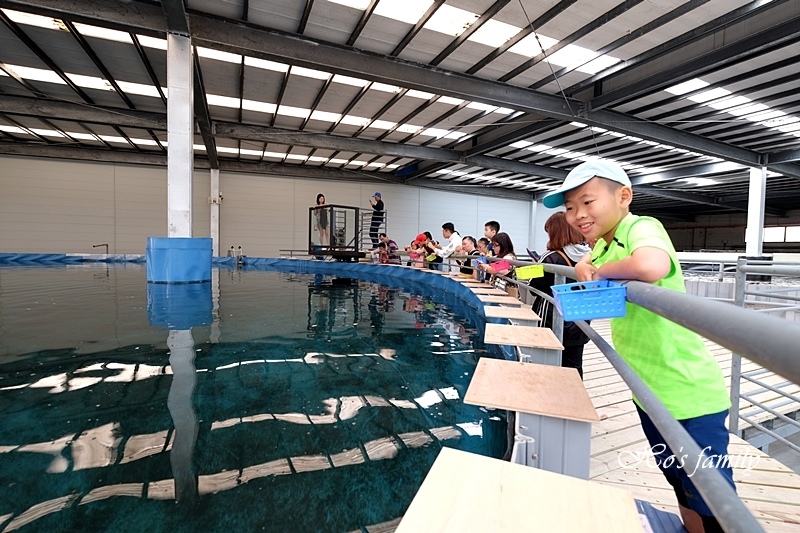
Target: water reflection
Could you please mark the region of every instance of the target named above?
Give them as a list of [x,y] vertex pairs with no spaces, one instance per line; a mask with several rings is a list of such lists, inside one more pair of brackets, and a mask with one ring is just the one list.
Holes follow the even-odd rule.
[[[72,349],[22,354],[19,359],[0,361],[0,486],[15,486],[14,491],[0,491],[0,530],[114,530],[113,520],[145,518],[177,532],[219,528],[233,517],[241,529],[346,531],[401,517],[441,445],[499,455],[497,440],[506,432],[487,412],[461,403],[481,346],[474,344],[476,330],[443,306],[408,292],[350,280],[296,276],[291,280],[269,273],[244,271],[240,279],[216,278],[201,301],[186,305],[171,288],[165,303],[148,291],[146,304],[133,304],[151,326],[137,332],[124,329],[128,295],[118,297],[114,335],[120,348],[81,354]],[[202,308],[201,326],[165,311],[184,308],[193,313]],[[282,517],[264,517],[265,509],[284,509]],[[41,316],[41,322],[71,319],[68,315]],[[175,514],[184,505],[193,509],[190,514]],[[307,501],[321,502],[309,509]]]

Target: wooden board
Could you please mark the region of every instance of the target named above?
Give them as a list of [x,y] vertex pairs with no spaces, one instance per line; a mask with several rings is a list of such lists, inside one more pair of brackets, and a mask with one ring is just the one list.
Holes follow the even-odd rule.
[[528,307],[516,307],[494,306],[484,306],[484,313],[487,318],[502,318],[514,320],[539,321],[540,317]]
[[483,303],[496,304],[500,304],[518,306],[522,306],[523,304],[519,299],[508,296],[494,295],[478,295],[478,299]]
[[538,469],[511,463],[449,448],[443,448],[425,479],[396,531],[400,533],[447,532],[545,532],[584,533],[593,531],[642,532],[643,528],[632,495],[625,490]]
[[565,419],[589,422],[599,422],[599,418],[578,374],[574,369],[552,366],[485,358],[481,358],[477,366],[464,399],[464,403],[469,404],[504,409]]
[[469,287],[472,292],[477,295],[496,295],[500,296],[507,295],[505,291],[498,289],[490,287]]
[[562,350],[563,346],[553,332],[548,328],[530,326],[495,324],[487,323],[485,329],[484,342],[487,344],[504,345],[555,350]]

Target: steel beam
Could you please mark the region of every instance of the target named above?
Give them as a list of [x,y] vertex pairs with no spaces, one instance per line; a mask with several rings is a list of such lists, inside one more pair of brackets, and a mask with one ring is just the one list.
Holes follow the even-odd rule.
[[[563,98],[472,76],[361,51],[305,37],[257,27],[245,23],[222,20],[190,12],[189,24],[195,42],[212,48],[366,79],[468,100],[473,100],[570,121],[574,120],[712,156],[748,166],[759,166],[761,157],[756,152],[657,124],[625,114],[606,110],[587,111],[579,100],[567,101]],[[109,0],[79,1],[75,0],[0,0],[0,7],[47,13],[60,17],[68,15],[91,21],[99,26],[124,27],[141,31],[166,31],[163,15],[158,6],[138,3],[134,6]],[[781,170],[783,174],[800,178],[800,167]],[[572,115],[570,107],[581,110],[578,117]]]
[[[648,195],[653,196],[677,200],[683,202],[718,207],[743,212],[749,212],[748,206],[734,203],[723,202],[719,197],[712,197],[701,194],[670,190],[647,186],[634,186],[634,192],[640,192]],[[765,213],[780,217],[787,217],[787,212],[782,210],[771,208],[765,208]]]
[[589,103],[590,109],[597,110],[639,97],[668,86],[674,85],[697,76],[711,69],[716,70],[730,64],[767,51],[786,46],[796,41],[800,32],[800,17],[793,17],[768,29],[721,47],[698,57],[639,80],[592,99]]
[[800,149],[795,149],[793,150],[788,150],[770,153],[766,155],[766,159],[768,164],[788,163],[792,162],[796,162],[800,161]]
[[72,120],[79,122],[94,123],[166,131],[166,114],[153,113],[126,109],[106,108],[57,100],[48,100],[19,96],[0,94],[0,113],[65,120]]

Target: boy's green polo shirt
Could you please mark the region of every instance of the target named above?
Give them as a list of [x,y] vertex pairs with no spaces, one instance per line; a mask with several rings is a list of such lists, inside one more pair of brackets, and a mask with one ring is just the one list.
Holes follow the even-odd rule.
[[[723,411],[730,407],[729,397],[720,367],[709,353],[699,335],[671,321],[628,301],[626,305],[626,317],[611,319],[613,343],[616,349],[664,404],[676,419],[681,420]],[[661,249],[669,254],[671,265],[670,274],[653,285],[685,293],[684,279],[674,248],[668,235],[660,222],[653,218],[629,214],[620,222],[611,245],[600,239],[592,251],[592,263],[598,267],[604,263],[618,261],[631,255],[636,248],[649,247]]]

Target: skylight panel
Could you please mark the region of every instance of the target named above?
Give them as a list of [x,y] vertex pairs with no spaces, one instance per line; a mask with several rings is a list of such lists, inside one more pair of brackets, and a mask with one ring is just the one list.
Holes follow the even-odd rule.
[[315,120],[334,123],[339,120],[342,114],[320,111],[316,110],[311,113],[310,119]]
[[369,0],[329,0],[330,2],[349,7],[359,10],[363,11],[367,8],[369,4]]
[[527,147],[532,145],[533,143],[526,141],[518,141],[516,142],[511,144],[510,147],[518,149],[522,149],[527,148]]
[[368,85],[369,81],[357,78],[335,74],[332,82],[347,85],[359,87],[364,87]]
[[330,77],[330,73],[323,72],[318,70],[294,66],[291,70],[292,74],[319,80],[326,80]]
[[245,56],[244,61],[247,66],[284,73],[288,71],[288,65],[271,61],[253,57]]
[[282,159],[285,155],[285,153],[270,152],[266,151],[265,151],[263,155],[264,158]]
[[690,178],[683,178],[676,181],[683,183],[688,185],[700,187],[715,185],[720,183],[719,181],[709,178],[695,177]]
[[428,128],[421,132],[420,135],[435,137],[443,137],[450,133],[448,130],[441,129],[435,128]]
[[[432,0],[380,0],[374,11],[374,14],[402,22],[409,24],[416,24],[429,8],[432,4]],[[358,0],[348,0],[352,2]]]
[[39,81],[64,85],[67,83],[53,71],[15,65],[7,65],[5,67],[12,71],[22,78],[31,81]]
[[406,96],[421,99],[427,100],[433,98],[435,95],[431,93],[415,90],[409,90],[406,94]]
[[274,113],[276,108],[275,104],[245,99],[242,102],[242,108],[246,110],[267,113]]
[[467,135],[466,133],[460,132],[451,132],[447,134],[446,133],[445,138],[457,140]]
[[328,160],[328,163],[331,164],[337,164],[339,165],[348,163],[348,160],[335,158],[336,159],[332,159]]
[[33,128],[30,128],[30,132],[31,131],[41,136],[56,137],[62,138],[64,135],[54,130]]
[[77,85],[83,88],[88,88],[100,90],[105,90],[109,91],[113,90],[112,86],[105,80],[101,78],[90,76],[86,76],[74,74],[67,74],[68,77]]
[[103,135],[99,135],[100,138],[105,141],[111,143],[115,143],[120,144],[129,145],[128,141],[122,137],[117,136]]
[[501,107],[499,107],[493,111],[496,113],[505,115],[509,115],[515,112],[513,109]]
[[397,123],[381,120],[374,120],[368,127],[378,129],[388,130],[394,127]]
[[7,133],[23,134],[30,135],[31,133],[26,130],[23,129],[15,126],[11,126],[0,124],[0,131],[9,132]]
[[688,97],[689,100],[699,103],[703,103],[707,102],[711,100],[722,98],[731,94],[730,91],[720,88],[715,88],[710,90]]
[[[160,95],[156,87],[151,85],[147,85],[116,80],[118,85],[122,91],[128,94],[133,94],[158,98],[160,98]],[[167,88],[161,88],[166,97],[168,92]]]
[[517,34],[521,29],[515,26],[491,19],[487,21],[478,29],[467,38],[467,40],[483,44],[495,48],[502,46],[507,41]]
[[149,36],[141,35],[137,35],[137,41],[144,47],[167,51],[167,43],[166,39],[158,38],[154,38]]
[[[231,147],[217,146],[216,148],[217,152],[222,153],[232,154],[239,155],[239,149],[235,147]],[[205,150],[205,145],[195,145],[195,150]]]
[[728,109],[724,112],[737,116],[742,116],[755,113],[764,110],[768,109],[768,106],[758,103],[748,105],[744,105],[740,107],[733,109]]
[[239,98],[227,97],[219,95],[207,94],[207,101],[208,105],[213,106],[225,107],[229,108],[238,109],[240,106],[240,102]]
[[494,106],[478,102],[470,102],[466,107],[470,109],[474,109],[476,110],[488,112],[492,112],[499,108]]
[[608,55],[601,55],[590,62],[576,68],[577,71],[593,75],[612,66],[622,60]]
[[396,93],[400,92],[401,88],[397,86],[380,83],[374,83],[370,86],[370,90],[371,89],[383,92]]
[[369,162],[365,161],[357,160],[353,160],[348,163],[348,166],[363,166],[367,164]]
[[[81,140],[92,141],[97,141],[97,139],[93,134],[74,132],[69,132],[69,136],[75,139]],[[166,146],[166,141],[161,143]]]
[[788,115],[777,118],[772,118],[768,120],[765,120],[759,123],[765,126],[772,127],[777,127],[798,122],[800,118]]
[[541,144],[537,145],[536,145],[528,147],[527,150],[538,153],[540,152],[544,152],[553,148],[552,146]]
[[242,56],[241,55],[212,49],[203,47],[197,47],[196,49],[199,57],[216,60],[229,63],[240,64],[242,60]]
[[75,23],[74,26],[83,36],[125,43],[128,44],[132,44],[132,40],[129,33],[126,32],[79,23]]
[[710,107],[721,110],[730,108],[742,105],[751,102],[751,100],[745,97],[741,96],[734,96],[734,97],[714,102],[710,102],[708,105]]
[[374,162],[366,164],[369,167],[381,168],[385,166],[386,166],[385,163]]
[[574,45],[568,45],[563,48],[548,56],[548,59],[551,64],[569,68],[573,68],[588,62],[597,57],[596,53],[588,49]]
[[451,36],[456,37],[462,33],[480,17],[476,14],[445,4],[443,4],[425,24],[424,28]]
[[342,124],[350,125],[359,127],[363,127],[367,126],[370,122],[370,120],[366,118],[349,115],[345,115],[341,120]]
[[571,122],[570,121],[569,125],[579,128],[585,128],[587,125],[583,123],[575,121]]
[[534,34],[530,34],[513,46],[507,51],[527,57],[534,57],[542,53],[542,49],[539,45],[539,40],[546,51],[559,41],[542,35],[538,35],[538,41]]
[[410,124],[403,124],[397,128],[397,131],[404,133],[413,134],[418,134],[422,129],[423,127]]
[[752,115],[747,115],[745,118],[750,121],[758,122],[775,118],[782,117],[787,114],[779,110],[766,110]]
[[240,155],[248,155],[252,156],[261,157],[262,153],[263,153],[262,150],[244,149],[240,149],[240,152],[239,150]]
[[440,103],[448,105],[455,105],[453,106],[461,105],[464,101],[460,99],[450,97],[446,96],[441,96],[437,101],[437,103]]
[[668,92],[675,95],[681,95],[701,89],[709,85],[709,83],[696,78],[665,89]]
[[300,108],[291,106],[282,105],[278,107],[277,114],[285,116],[300,118],[304,119],[308,117],[310,113],[309,109]]
[[311,156],[307,159],[311,162],[325,163],[328,159],[329,158],[317,156]]
[[286,157],[287,160],[304,161],[308,160],[308,156],[304,155],[296,154],[287,154]]
[[8,9],[2,9],[4,14],[15,23],[43,28],[49,29],[60,30],[64,29],[61,23],[61,21],[53,18],[30,14]]

